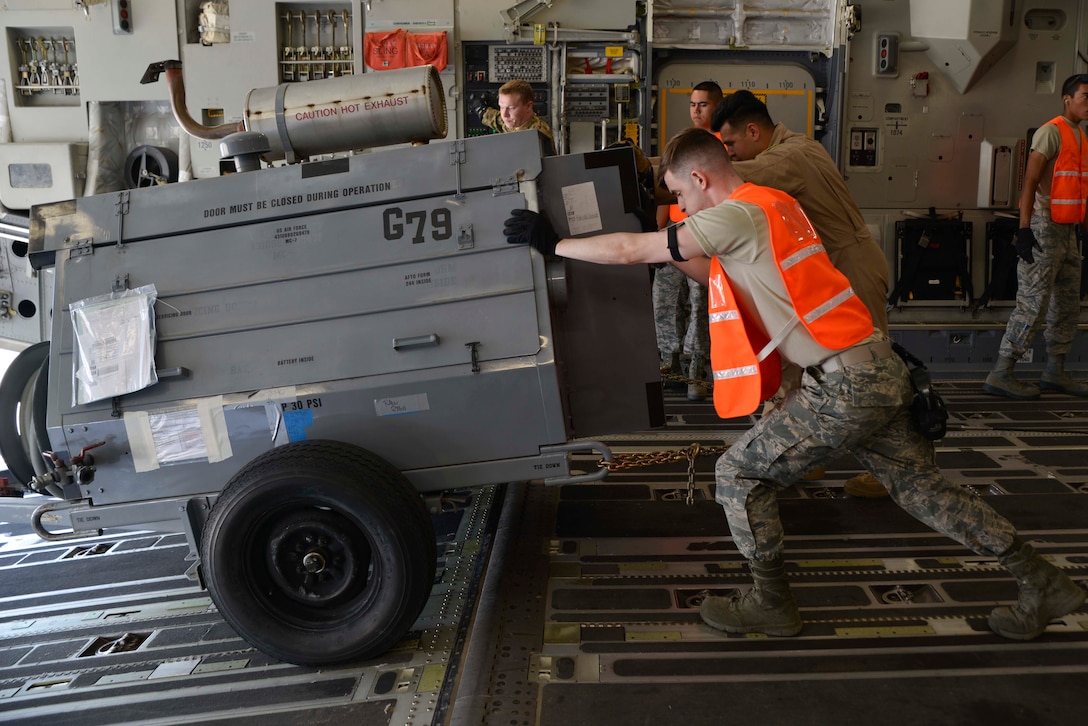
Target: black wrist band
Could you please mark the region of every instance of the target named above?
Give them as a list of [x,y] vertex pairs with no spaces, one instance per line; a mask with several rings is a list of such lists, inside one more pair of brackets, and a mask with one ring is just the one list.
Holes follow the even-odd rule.
[[674,261],[681,262],[688,261],[682,257],[678,249],[678,238],[677,233],[679,225],[672,225],[667,228],[668,248]]

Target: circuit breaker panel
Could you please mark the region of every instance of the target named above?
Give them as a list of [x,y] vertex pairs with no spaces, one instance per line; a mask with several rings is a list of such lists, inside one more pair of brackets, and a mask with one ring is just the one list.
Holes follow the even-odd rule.
[[631,139],[636,145],[645,146],[648,139],[643,138],[641,119],[644,110],[640,82],[640,68],[637,55],[622,45],[584,44],[568,49],[564,71],[563,116],[565,120],[569,148],[575,152],[604,147],[623,138]]
[[74,29],[70,27],[8,27],[6,31],[9,57],[14,65],[11,76],[15,80],[13,102],[21,107],[76,106],[80,104],[78,65]]
[[301,82],[354,74],[354,49],[351,30],[354,20],[348,3],[321,6],[278,3],[276,7],[280,73],[281,83]]

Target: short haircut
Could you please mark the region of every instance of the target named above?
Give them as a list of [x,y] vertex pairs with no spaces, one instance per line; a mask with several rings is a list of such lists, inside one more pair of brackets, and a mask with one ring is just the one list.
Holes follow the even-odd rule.
[[720,103],[723,97],[723,93],[719,84],[713,81],[702,81],[691,90],[705,92],[709,95],[710,100],[716,103]]
[[1076,74],[1066,79],[1062,86],[1061,96],[1073,96],[1080,85],[1088,84],[1088,73],[1084,73],[1080,74]]
[[498,92],[501,95],[512,95],[520,97],[522,103],[528,103],[534,101],[534,92],[532,86],[526,81],[519,79],[515,79],[506,82],[500,88]]
[[774,123],[764,103],[748,90],[741,89],[733,92],[724,98],[716,107],[711,117],[711,129],[718,132],[724,123],[728,123],[735,129],[743,127],[750,123],[755,123],[762,127],[773,127]]
[[666,172],[671,172],[675,178],[684,176],[697,166],[709,169],[727,169],[730,165],[728,151],[719,139],[711,133],[701,128],[691,127],[674,136],[668,143],[662,155],[660,163],[660,175],[663,181]]

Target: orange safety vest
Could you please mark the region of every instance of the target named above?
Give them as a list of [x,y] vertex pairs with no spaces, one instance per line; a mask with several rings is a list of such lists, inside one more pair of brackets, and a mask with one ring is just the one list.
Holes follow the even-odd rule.
[[1079,125],[1075,131],[1063,117],[1059,116],[1046,123],[1055,124],[1059,129],[1061,136],[1061,147],[1055,161],[1051,187],[1051,218],[1055,223],[1070,224],[1080,223],[1085,219],[1088,200],[1088,140]]
[[674,223],[683,221],[687,216],[680,208],[678,204],[673,204],[669,206],[669,220]]
[[756,319],[740,304],[717,256],[712,258],[708,291],[708,304],[715,410],[722,419],[746,415],[755,411],[759,404],[774,394],[780,384],[781,362],[775,348],[796,323],[802,323],[818,344],[832,350],[843,350],[856,344],[874,332],[871,314],[853,291],[847,278],[833,266],[820,239],[795,199],[778,190],[745,182],[729,198],[758,205],[766,216],[770,230],[770,241],[778,270],[796,313],[795,321],[771,338],[754,323]]
[[407,55],[406,66],[412,67],[430,64],[439,72],[444,70],[448,61],[447,36],[446,30],[432,33],[422,33],[408,32],[406,40],[406,49]]

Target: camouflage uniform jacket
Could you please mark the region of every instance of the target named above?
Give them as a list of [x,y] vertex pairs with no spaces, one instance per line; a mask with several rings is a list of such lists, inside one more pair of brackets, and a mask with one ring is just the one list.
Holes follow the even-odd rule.
[[[480,119],[481,124],[499,133],[514,131],[505,127],[502,119],[500,110],[495,108],[489,108],[482,115]],[[546,136],[549,140],[552,154],[556,153],[553,134],[551,129],[547,122],[539,116],[534,114],[526,126],[515,131],[523,131],[537,130]]]

